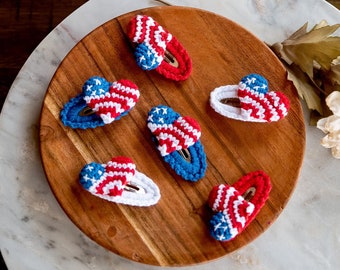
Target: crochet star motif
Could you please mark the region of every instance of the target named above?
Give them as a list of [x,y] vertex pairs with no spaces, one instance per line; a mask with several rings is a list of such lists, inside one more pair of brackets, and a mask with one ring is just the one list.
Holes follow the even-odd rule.
[[246,76],[244,83],[251,89],[253,89],[258,92],[262,93],[266,93],[267,91],[268,86],[264,83],[258,78],[251,76],[247,77]]
[[[167,115],[168,111],[167,113],[167,108],[161,108],[155,107],[154,109],[154,113],[156,114],[150,114],[148,117],[148,122],[156,122],[164,124],[164,118],[158,115],[166,115]],[[153,117],[155,115],[157,115],[157,120],[154,120]]]

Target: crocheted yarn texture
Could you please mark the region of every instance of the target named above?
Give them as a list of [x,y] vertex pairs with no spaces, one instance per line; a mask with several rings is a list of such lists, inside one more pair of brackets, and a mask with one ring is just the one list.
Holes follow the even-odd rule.
[[[107,163],[103,164],[93,162],[84,166],[80,173],[80,182],[84,189],[85,189],[94,195],[101,198],[112,202],[126,204],[134,206],[148,206],[156,204],[160,198],[160,193],[156,184],[149,178],[136,170],[136,166],[130,158],[119,156],[121,157],[115,157]],[[137,187],[139,189],[131,189],[129,185]]]
[[[233,239],[245,229],[256,216],[267,200],[271,189],[270,177],[262,171],[255,171],[247,174],[240,178],[232,187],[226,184],[222,184],[214,187],[210,193],[208,203],[212,210],[219,213],[215,214],[210,221],[210,233],[213,238],[220,241],[228,241]],[[247,199],[247,192],[251,197],[249,201]]]
[[104,78],[98,76],[94,76],[87,80],[83,86],[81,94],[72,99],[66,104],[61,112],[61,119],[64,125],[74,128],[82,128],[80,129],[93,128],[109,124],[125,115],[134,107],[140,96],[139,88],[132,82],[128,80],[120,80],[116,82],[110,83]]
[[[206,167],[206,156],[202,145],[199,139],[201,135],[201,130],[199,124],[193,119],[187,116],[183,118],[169,107],[163,105],[159,105],[151,109],[148,115],[147,125],[153,135],[153,138],[162,157],[178,175],[182,176],[185,180],[196,181],[200,179],[205,175]],[[187,150],[188,158],[183,157],[182,151]]]
[[[131,41],[137,44],[134,55],[138,66],[144,70],[152,70],[154,69],[159,73],[165,77],[177,81],[181,81],[186,79],[190,76],[192,68],[191,60],[187,52],[177,39],[170,33],[156,22],[153,18],[145,15],[137,15],[128,23],[127,34]],[[177,66],[172,64],[166,57],[166,54],[169,54],[177,60]]]
[[[237,85],[228,85],[215,88],[210,95],[210,103],[212,108],[217,112],[224,116],[238,120],[256,122],[270,122],[277,121],[285,117],[288,113],[290,105],[289,99],[281,92],[268,91],[268,82],[263,76],[256,74],[249,74],[241,79],[240,83]],[[239,100],[239,106],[230,105],[229,101],[236,98]]]

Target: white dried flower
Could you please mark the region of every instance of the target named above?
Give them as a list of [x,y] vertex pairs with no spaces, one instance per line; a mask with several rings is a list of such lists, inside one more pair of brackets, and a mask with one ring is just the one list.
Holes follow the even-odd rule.
[[332,153],[333,157],[340,159],[340,91],[333,91],[326,99],[326,104],[334,114],[328,117],[320,119],[317,123],[317,127],[325,133],[327,134],[321,141],[321,145],[327,148],[331,148]]

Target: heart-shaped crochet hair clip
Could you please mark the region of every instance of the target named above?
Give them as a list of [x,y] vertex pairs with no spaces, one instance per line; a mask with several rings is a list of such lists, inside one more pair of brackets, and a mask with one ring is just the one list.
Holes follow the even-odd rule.
[[136,170],[136,166],[130,158],[120,156],[114,158],[106,164],[102,164],[93,162],[84,166],[80,173],[80,182],[83,187],[92,194],[103,199],[113,202],[135,206],[150,206],[156,204],[160,198],[160,192],[158,187],[152,180],[142,173]]
[[256,74],[250,74],[244,77],[243,77],[238,85],[228,85],[215,88],[210,95],[210,104],[213,109],[220,114],[229,118],[243,121],[258,122],[272,122],[277,121],[285,117],[288,113],[290,106],[289,99],[281,92],[268,91],[268,82],[263,76]]
[[95,75],[86,81],[82,88],[82,93],[73,98],[66,104],[61,112],[61,119],[64,125],[74,128],[80,128],[82,129],[93,128],[107,124],[119,119],[130,111],[135,105],[139,98],[140,94],[138,87],[132,82],[128,80],[121,80],[111,83],[110,83],[104,78]]
[[253,221],[268,198],[271,188],[270,177],[262,171],[255,171],[245,175],[237,181],[234,185],[230,186],[226,184],[222,184],[214,187],[211,191],[209,196],[208,203],[212,210],[217,212],[210,221],[210,232],[212,237],[220,241],[228,241],[233,239],[238,235]]
[[144,70],[151,70],[155,69],[158,73],[169,79],[177,81],[186,80],[190,75],[192,68],[192,63],[190,57],[185,49],[175,36],[174,36],[161,26],[152,18],[146,15],[138,15],[133,18],[130,21],[127,28],[127,34],[130,40],[137,45],[134,54],[138,66]]
[[205,175],[207,165],[206,162],[206,155],[200,141],[201,131],[199,124],[194,119],[187,116],[186,117],[182,117],[171,108],[163,105],[159,105],[151,109],[148,115],[147,125],[151,132],[154,140],[159,151],[165,162],[167,162],[173,170],[185,180],[193,181],[197,181]]

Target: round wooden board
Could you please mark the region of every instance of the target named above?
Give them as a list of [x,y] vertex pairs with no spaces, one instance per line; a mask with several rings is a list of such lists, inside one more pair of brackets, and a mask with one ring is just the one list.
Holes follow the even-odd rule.
[[[266,230],[278,216],[288,201],[296,184],[303,158],[305,143],[305,132],[302,111],[296,90],[286,78],[286,71],[274,54],[259,40],[243,28],[231,21],[218,15],[197,9],[178,7],[159,7],[132,12],[111,20],[96,29],[77,44],[65,58],[56,72],[47,90],[41,113],[40,141],[42,161],[50,186],[63,209],[74,223],[87,235],[102,246],[123,257],[146,264],[166,266],[181,266],[205,262],[225,255],[247,244]],[[159,104],[168,105],[183,116],[188,115],[196,119],[202,128],[201,141],[205,148],[208,165],[205,177],[196,183],[187,182],[177,176],[161,158],[151,139],[146,123],[148,110]],[[212,239],[209,234],[208,223],[212,213],[207,204],[208,195],[213,186],[222,183],[232,184],[245,174],[256,170],[262,170],[271,176],[272,188],[269,199],[255,220],[233,241],[221,243]],[[132,80],[140,87],[141,99],[126,117],[109,125],[87,130],[76,130],[63,126],[59,116],[64,104],[79,93],[84,82],[93,75],[102,76],[112,82],[123,78]],[[79,172],[85,164],[93,161],[105,163],[118,154],[134,159],[138,170],[149,176],[160,187],[161,199],[157,205],[150,207],[135,207],[111,203],[94,196],[82,188],[79,183]],[[125,34],[127,23],[135,14],[146,14],[152,17],[179,39],[191,56],[193,63],[193,71],[189,79],[183,82],[174,82],[166,79],[154,71],[146,72],[138,68],[134,60],[132,46]],[[228,84],[237,84],[241,78],[250,73],[260,73],[268,79],[270,90],[282,90],[291,100],[291,108],[287,117],[279,122],[267,124],[242,122],[226,118],[216,113],[209,105],[209,94],[216,87]]]

